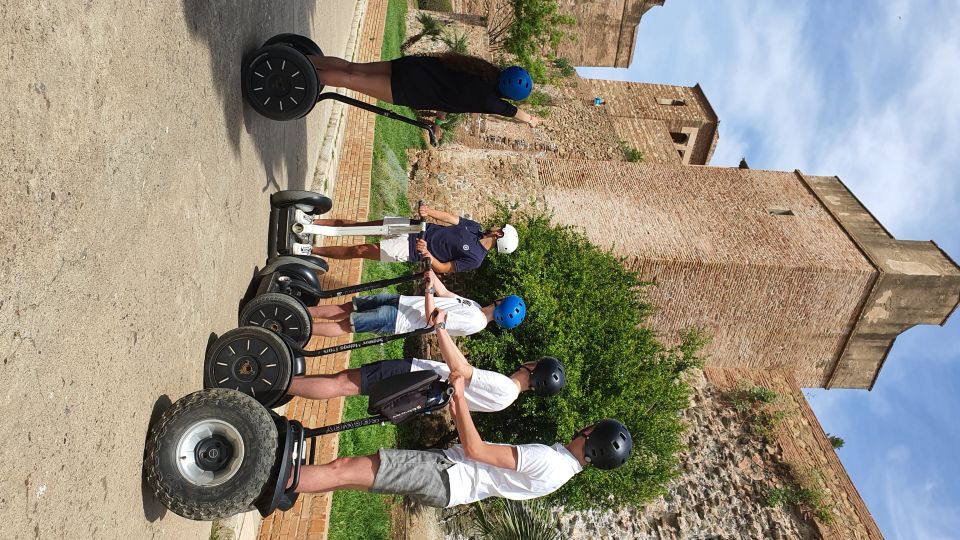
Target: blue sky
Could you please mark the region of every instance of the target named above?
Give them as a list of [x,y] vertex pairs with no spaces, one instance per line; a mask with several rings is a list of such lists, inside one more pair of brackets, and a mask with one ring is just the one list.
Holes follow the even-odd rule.
[[[640,24],[633,62],[629,69],[579,69],[582,76],[691,86],[699,81],[720,119],[720,140],[711,165],[735,166],[744,155],[753,169],[800,170],[808,174],[838,175],[898,239],[934,240],[956,260],[960,260],[960,8],[957,2],[888,0],[817,2],[738,0],[708,2],[671,0],[647,13]],[[846,439],[839,455],[887,539],[960,538],[960,424],[954,418],[960,410],[960,314],[955,314],[945,327],[918,326],[899,336],[873,390],[805,390],[825,430]]]

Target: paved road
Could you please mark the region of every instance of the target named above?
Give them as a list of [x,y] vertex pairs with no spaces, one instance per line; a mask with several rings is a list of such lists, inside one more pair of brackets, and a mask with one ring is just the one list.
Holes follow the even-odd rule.
[[206,538],[210,524],[187,521],[164,510],[141,486],[141,464],[145,434],[152,414],[201,385],[201,360],[211,332],[221,333],[235,326],[237,305],[255,268],[264,262],[269,192],[284,188],[302,188],[311,176],[329,111],[317,109],[306,121],[275,123],[258,117],[243,105],[239,95],[240,55],[276,32],[293,31],[312,35],[328,53],[343,54],[357,0],[291,1],[89,1],[7,0],[0,7],[0,310],[0,520],[3,538]]

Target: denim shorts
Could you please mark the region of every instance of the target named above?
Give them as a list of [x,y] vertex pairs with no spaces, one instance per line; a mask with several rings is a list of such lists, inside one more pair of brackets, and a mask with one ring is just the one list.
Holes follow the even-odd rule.
[[376,295],[360,296],[353,298],[354,312],[350,314],[351,327],[354,332],[370,332],[382,335],[395,333],[396,327],[396,320],[398,315],[399,295],[390,293],[381,293]]

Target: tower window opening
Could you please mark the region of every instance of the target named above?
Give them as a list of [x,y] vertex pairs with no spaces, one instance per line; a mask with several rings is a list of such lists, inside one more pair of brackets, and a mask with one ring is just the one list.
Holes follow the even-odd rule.
[[681,99],[669,98],[658,98],[658,102],[660,105],[673,106],[686,106],[685,100]]
[[778,209],[769,209],[768,212],[770,215],[779,216],[793,216],[795,215],[793,211],[789,209]]
[[671,132],[670,134],[672,139],[675,144],[680,145],[686,145],[689,140],[689,133],[681,133]]

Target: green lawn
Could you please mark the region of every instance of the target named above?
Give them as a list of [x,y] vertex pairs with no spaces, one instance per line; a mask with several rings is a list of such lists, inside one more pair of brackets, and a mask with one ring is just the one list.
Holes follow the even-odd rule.
[[[378,115],[376,119],[369,219],[377,219],[386,215],[409,215],[409,204],[406,197],[407,183],[406,171],[407,163],[406,148],[422,148],[424,144],[420,129]],[[343,490],[334,495],[329,538],[335,540],[385,539],[390,537],[390,507],[393,503],[392,497]],[[396,427],[388,424],[384,426],[370,426],[340,433],[340,456],[372,454],[382,447],[396,447]],[[406,2],[402,0],[389,0],[381,59],[391,59],[400,56],[399,47],[405,37],[403,23],[406,13]],[[353,368],[377,360],[403,357],[403,340],[397,340],[378,346],[358,349],[352,352],[350,364]],[[411,272],[412,268],[406,264],[365,262],[362,277],[363,282],[398,276]],[[343,417],[344,421],[367,416],[367,399],[359,397],[347,398]],[[405,115],[412,115],[412,111],[380,102],[381,106],[391,108]],[[357,340],[372,336],[356,335]]]

